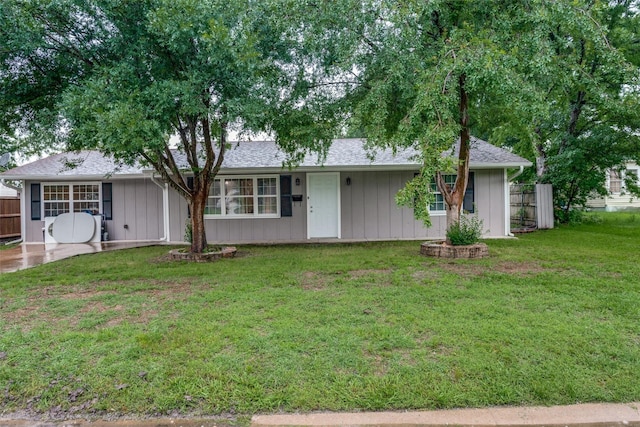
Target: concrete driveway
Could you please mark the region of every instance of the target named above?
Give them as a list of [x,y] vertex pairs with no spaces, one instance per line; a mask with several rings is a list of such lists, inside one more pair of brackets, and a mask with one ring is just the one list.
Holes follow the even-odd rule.
[[126,241],[116,241],[112,242],[91,243],[77,244],[38,244],[34,243],[22,244],[10,249],[0,250],[0,273],[12,272],[59,260],[83,254],[155,245],[163,244],[165,242],[153,241],[136,242]]

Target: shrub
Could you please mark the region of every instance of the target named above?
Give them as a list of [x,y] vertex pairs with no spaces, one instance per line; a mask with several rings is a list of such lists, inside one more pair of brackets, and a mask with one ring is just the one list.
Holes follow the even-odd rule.
[[456,246],[463,245],[469,245],[477,243],[481,238],[483,230],[483,221],[476,216],[466,216],[462,215],[459,220],[450,227],[449,228],[446,233],[447,239],[451,244]]
[[562,208],[557,208],[556,206],[554,213],[556,222],[563,224],[570,224],[574,225],[582,223],[584,219],[584,210],[577,208],[573,208],[568,211]]

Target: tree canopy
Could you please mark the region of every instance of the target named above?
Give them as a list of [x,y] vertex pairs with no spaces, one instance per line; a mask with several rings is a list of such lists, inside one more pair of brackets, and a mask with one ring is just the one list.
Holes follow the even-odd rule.
[[[353,13],[333,16],[333,26],[344,30],[341,34],[352,42],[349,50],[334,42],[341,59],[334,63],[348,75],[356,70],[356,81],[347,97],[350,104],[351,124],[375,146],[416,147],[421,154],[422,172],[399,196],[399,201],[413,207],[417,215],[428,221],[428,202],[424,190],[434,178],[451,211],[449,217],[457,218],[468,171],[468,137],[472,131],[498,144],[511,145],[521,154],[544,165],[538,178],[556,186],[556,203],[568,206],[585,200],[587,195],[604,182],[604,171],[638,155],[638,27],[638,3],[630,1],[586,1],[560,2],[544,0],[523,1],[405,1],[370,0],[353,3]],[[440,156],[457,138],[460,148],[458,158],[448,164]],[[458,178],[454,186],[447,186],[440,178],[440,171],[456,171]]]
[[547,26],[544,30],[547,34],[537,56],[546,58],[545,66],[532,68],[528,72],[529,80],[541,107],[524,116],[513,114],[505,124],[497,124],[495,109],[490,110],[478,127],[479,132],[489,134],[496,140],[512,146],[522,154],[537,163],[536,180],[553,184],[556,207],[565,214],[573,208],[583,206],[594,193],[604,194],[605,175],[607,170],[620,168],[629,160],[640,160],[640,16],[638,12],[638,2],[621,0],[604,2],[585,2],[577,11],[589,21],[570,20],[564,25]]
[[[5,0],[0,5],[0,131],[6,141],[23,144],[36,151],[45,147],[96,148],[125,162],[144,161],[190,203],[194,239],[192,250],[201,252],[206,244],[203,214],[209,188],[221,165],[230,131],[248,137],[257,132],[269,132],[295,163],[304,151],[323,151],[346,120],[369,140],[369,147],[417,147],[422,171],[398,196],[398,201],[413,207],[417,216],[428,222],[429,191],[433,177],[447,204],[449,224],[459,216],[467,180],[471,131],[539,160],[539,179],[555,184],[557,204],[568,208],[602,186],[604,171],[638,156],[640,131],[639,84],[638,3],[630,0],[561,2],[548,0],[442,1],[342,0],[338,1],[256,0]],[[458,140],[458,157],[453,159],[440,156]],[[456,184],[449,186],[442,178],[443,171],[457,174]],[[188,160],[187,171],[179,167],[173,147]],[[188,185],[186,175],[193,176],[193,186]],[[175,148],[170,143],[172,135],[178,139]]]
[[[66,149],[98,149],[124,162],[140,161],[153,167],[158,174],[188,201],[192,215],[193,251],[201,252],[207,244],[204,228],[203,213],[210,187],[224,157],[229,131],[247,136],[257,132],[271,132],[293,159],[308,150],[321,151],[332,141],[336,127],[331,110],[323,107],[323,99],[307,85],[306,61],[297,52],[298,35],[282,17],[282,1],[164,0],[7,0],[0,5],[2,51],[0,77],[3,89],[0,106],[4,129],[19,129],[29,141],[63,143]],[[172,135],[177,135],[177,148],[189,162],[188,170],[181,169],[170,142]],[[189,185],[188,176],[193,176],[193,186]]]

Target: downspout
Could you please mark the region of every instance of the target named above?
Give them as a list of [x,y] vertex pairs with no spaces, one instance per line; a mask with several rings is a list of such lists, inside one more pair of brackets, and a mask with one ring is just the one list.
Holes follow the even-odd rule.
[[510,182],[512,181],[519,176],[524,172],[524,166],[521,165],[519,168],[520,169],[516,172],[512,176],[508,177],[508,182]]
[[8,182],[4,179],[1,179],[0,182],[6,187],[14,190],[17,192],[20,199],[20,205],[21,213],[20,217],[21,225],[21,233],[20,238],[6,243],[6,244],[10,244],[17,243],[25,241],[26,223],[26,205],[25,196],[22,188],[14,185]]
[[511,209],[510,208],[510,183],[524,172],[524,166],[521,165],[518,170],[513,175],[509,176],[506,168],[505,171],[506,184],[505,187],[505,235],[509,237],[514,237],[514,233],[511,233],[510,222]]
[[163,228],[164,236],[159,240],[169,242],[170,240],[169,214],[168,188],[169,190],[168,184],[161,182],[157,181],[153,174],[149,176],[152,182],[162,189],[163,199]]

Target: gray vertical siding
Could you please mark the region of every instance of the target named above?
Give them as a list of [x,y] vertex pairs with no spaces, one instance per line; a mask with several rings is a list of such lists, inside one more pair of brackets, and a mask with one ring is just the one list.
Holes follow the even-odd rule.
[[[435,239],[444,238],[446,233],[446,217],[443,215],[431,217],[432,226],[426,229],[422,222],[415,219],[412,209],[396,206],[395,195],[415,174],[411,171],[382,171],[380,172],[341,172],[340,177],[341,207],[341,234],[343,239]],[[293,182],[297,178],[301,178],[301,186],[293,188],[293,194],[303,194],[303,202],[293,204],[293,217],[262,219],[205,219],[208,242],[217,243],[279,242],[306,240],[307,235],[306,188],[306,175],[302,173],[293,173]],[[504,199],[504,169],[475,171],[476,189],[475,200],[477,213],[483,220],[487,236],[504,236],[504,220],[505,216]],[[170,206],[171,212],[171,241],[182,241],[184,234],[184,225],[187,218],[187,203],[171,190]],[[350,180],[350,185],[345,184],[348,176]]]
[[[340,173],[341,211],[341,234],[343,239],[403,239],[444,238],[446,229],[446,216],[431,216],[432,226],[428,229],[419,221],[415,220],[412,209],[396,206],[395,195],[415,174],[411,171],[390,171],[368,172],[357,171]],[[154,240],[164,237],[162,190],[148,179],[133,179],[108,181],[113,183],[113,220],[106,222],[110,240]],[[292,217],[260,219],[205,219],[206,232],[210,243],[281,242],[307,240],[307,216],[306,173],[292,172],[292,194],[302,194],[303,202],[293,202]],[[485,224],[486,236],[505,236],[505,175],[503,169],[475,171],[475,197],[476,211]],[[186,201],[170,188],[169,193],[169,213],[170,241],[183,242],[188,209]],[[26,219],[25,239],[30,242],[42,242],[44,221],[31,221],[30,203],[26,203]],[[26,181],[24,197],[30,201],[30,182]],[[295,178],[301,179],[301,186],[295,186]],[[346,177],[350,178],[351,185],[346,184]]]
[[[415,220],[412,209],[398,207],[395,202],[395,194],[414,176],[412,171],[381,171],[377,172],[341,172],[342,237],[346,239],[385,239],[424,238],[429,234],[421,222]],[[351,185],[345,184],[348,176],[351,181]]]
[[31,184],[34,181],[25,181],[24,188],[23,197],[25,197],[26,203],[24,204],[26,213],[24,213],[26,220],[24,235],[25,242],[44,242],[44,237],[43,230],[44,224],[44,220],[31,220]]
[[[152,240],[161,239],[163,231],[162,190],[149,179],[137,179],[106,181],[113,183],[113,219],[106,222],[110,240]],[[31,208],[30,203],[26,203],[26,220],[25,241],[30,242],[44,242],[43,230],[44,220],[31,220]],[[27,201],[31,200],[30,190],[32,181],[25,181],[25,196]],[[81,182],[98,182],[84,180]],[[56,182],[53,179],[46,182]],[[128,229],[123,228],[126,223]]]
[[496,237],[505,236],[505,172],[501,169],[496,170],[483,170],[475,172],[475,198],[476,212],[483,221],[486,236]]
[[113,219],[106,222],[110,240],[156,240],[162,238],[164,233],[163,226],[163,212],[162,189],[148,179],[112,180],[113,188]]
[[169,190],[169,216],[170,240],[176,242],[180,242],[184,241],[185,235],[185,226],[188,215],[187,203],[176,191],[171,188]]
[[[341,174],[342,236],[348,239],[397,239],[444,238],[446,233],[446,217],[442,215],[431,215],[431,227],[425,228],[422,222],[415,219],[412,209],[396,206],[395,195],[415,174],[410,171],[386,171],[384,172],[357,172]],[[504,198],[504,169],[475,171],[475,195],[476,209],[487,230],[486,236],[504,236],[504,221],[505,217]],[[351,186],[346,186],[346,177],[351,177]]]

